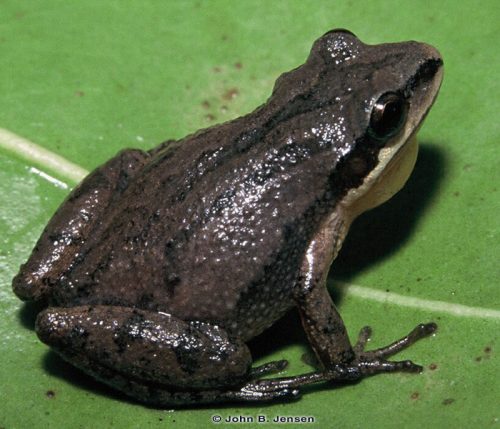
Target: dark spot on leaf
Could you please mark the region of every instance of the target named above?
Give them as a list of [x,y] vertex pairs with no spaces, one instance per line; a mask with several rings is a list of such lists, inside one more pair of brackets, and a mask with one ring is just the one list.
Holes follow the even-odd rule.
[[202,107],[206,109],[208,109],[210,106],[210,102],[208,100],[204,100],[202,103]]
[[475,360],[476,362],[480,362],[482,359],[482,357],[480,356],[476,357]]
[[230,101],[236,97],[239,93],[239,90],[236,88],[230,88],[223,94],[222,98],[225,100]]
[[443,406],[444,405],[449,405],[451,404],[456,400],[452,398],[447,398],[442,401]]
[[414,400],[418,399],[419,397],[419,392],[413,392],[411,395],[411,399]]
[[309,352],[308,352],[301,354],[301,361],[310,366],[315,367],[313,368],[318,368],[319,364],[318,360],[314,354]]
[[51,399],[55,397],[56,394],[55,391],[51,390],[48,390],[46,393],[47,398]]
[[429,365],[429,369],[432,370],[436,370],[438,366],[436,365],[438,364],[432,363]]
[[234,63],[236,64],[234,65],[236,69],[242,69],[243,66],[241,62],[236,62],[238,63]]
[[486,348],[485,346],[484,352],[486,353],[490,353],[492,351],[491,347],[487,346]]

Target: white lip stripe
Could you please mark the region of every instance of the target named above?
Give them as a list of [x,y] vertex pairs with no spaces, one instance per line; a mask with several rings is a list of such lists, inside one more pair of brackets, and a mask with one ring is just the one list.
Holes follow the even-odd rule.
[[80,182],[88,173],[88,171],[58,155],[36,144],[5,129],[0,128],[0,147],[14,153],[27,161],[35,163],[55,173],[62,178],[64,178],[76,183]]
[[352,296],[382,303],[387,303],[407,307],[416,308],[421,310],[439,312],[461,317],[471,317],[485,319],[500,319],[500,311],[498,310],[478,307],[474,307],[458,304],[449,303],[444,301],[436,301],[423,299],[401,295],[390,292],[386,292],[366,287],[339,282],[334,282],[341,287],[346,296]]

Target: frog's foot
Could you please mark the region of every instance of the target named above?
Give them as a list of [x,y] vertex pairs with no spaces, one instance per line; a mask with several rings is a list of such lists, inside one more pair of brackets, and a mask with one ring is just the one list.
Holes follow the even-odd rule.
[[408,372],[421,372],[423,368],[409,360],[401,361],[388,361],[387,358],[394,355],[410,346],[421,339],[429,336],[437,330],[436,323],[418,324],[408,335],[407,335],[385,347],[369,351],[365,351],[366,345],[371,335],[371,328],[367,326],[363,328],[360,332],[357,343],[354,345],[353,350],[355,354],[355,358],[353,364],[359,368],[362,376],[371,375],[383,372],[393,372],[397,371]]
[[297,388],[314,383],[325,382],[349,382],[356,381],[364,377],[384,372],[394,372],[398,371],[409,372],[420,372],[423,368],[409,360],[403,361],[388,361],[387,358],[410,346],[419,340],[428,336],[435,332],[438,327],[435,323],[419,324],[406,336],[385,347],[370,351],[365,351],[365,347],[371,335],[371,328],[365,327],[361,330],[358,340],[353,349],[355,356],[354,361],[344,364],[338,364],[329,369],[296,376],[253,381],[243,386],[242,391],[255,395],[264,394],[271,395],[286,391],[289,397],[299,397],[299,392]]

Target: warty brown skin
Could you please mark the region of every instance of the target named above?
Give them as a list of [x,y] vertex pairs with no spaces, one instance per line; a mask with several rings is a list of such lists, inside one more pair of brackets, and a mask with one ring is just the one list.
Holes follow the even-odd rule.
[[[435,330],[435,324],[421,325],[396,344],[376,352],[363,352],[366,335],[352,348],[343,323],[325,288],[327,272],[355,215],[350,201],[367,199],[373,174],[391,148],[402,148],[426,115],[440,87],[442,59],[431,46],[413,42],[367,46],[347,31],[331,31],[316,41],[305,64],[279,77],[269,101],[249,115],[200,131],[181,140],[167,142],[150,151],[125,150],[90,174],[68,197],[46,227],[31,256],[12,283],[15,292],[21,299],[45,302],[48,308],[39,314],[35,328],[40,338],[77,367],[139,400],[163,406],[238,400],[267,400],[296,397],[301,385],[328,380],[349,380],[383,371],[420,370],[411,362],[389,362],[384,359]],[[284,368],[284,360],[251,370],[251,357],[245,342],[261,333],[295,305],[299,310],[305,330],[322,368],[316,372],[298,377],[258,381],[258,377]],[[406,108],[393,132],[375,134],[373,108],[386,93],[395,93]]]

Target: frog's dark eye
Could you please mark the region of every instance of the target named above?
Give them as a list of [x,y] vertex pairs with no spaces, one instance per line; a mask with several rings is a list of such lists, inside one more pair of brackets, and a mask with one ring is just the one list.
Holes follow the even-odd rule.
[[374,106],[371,114],[369,130],[373,138],[380,139],[386,139],[393,136],[399,132],[406,119],[408,108],[407,102],[405,100],[400,94],[389,92],[382,95],[377,101]]

